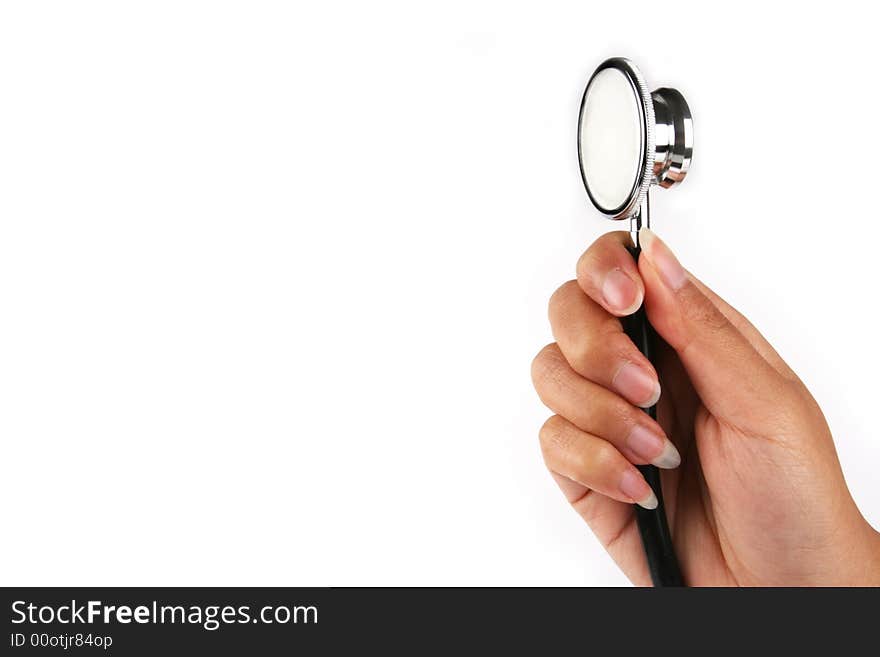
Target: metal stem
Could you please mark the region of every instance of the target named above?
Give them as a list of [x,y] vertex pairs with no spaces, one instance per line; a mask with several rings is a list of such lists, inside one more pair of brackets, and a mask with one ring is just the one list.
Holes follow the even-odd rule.
[[650,229],[650,197],[651,191],[650,187],[646,192],[642,203],[639,210],[630,220],[630,231],[633,244],[636,248],[640,248],[639,237],[639,231],[643,228]]

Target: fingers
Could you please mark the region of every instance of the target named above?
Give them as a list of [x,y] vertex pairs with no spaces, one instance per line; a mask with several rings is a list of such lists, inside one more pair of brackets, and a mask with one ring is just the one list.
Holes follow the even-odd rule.
[[601,543],[636,586],[651,586],[651,581],[641,545],[641,539],[631,503],[621,502],[600,494],[562,475],[551,470],[551,475],[572,507],[587,523]]
[[594,242],[581,257],[577,264],[577,281],[587,295],[615,316],[628,316],[640,307],[644,297],[644,286],[634,259],[625,246],[632,243],[628,232],[618,231],[605,234]]
[[719,418],[735,421],[747,420],[760,410],[760,400],[778,399],[786,381],[744,335],[696,284],[664,243],[650,231],[644,229],[640,234],[642,249],[639,268],[646,290],[646,311],[654,328],[678,354],[700,398],[710,411]]
[[580,431],[602,441],[631,462],[637,464],[652,464],[662,468],[675,468],[681,463],[680,455],[657,422],[610,390],[585,379],[572,369],[557,346],[553,344],[544,348],[534,360],[532,370],[533,381],[540,398],[553,412],[565,418]]
[[545,462],[550,470],[586,488],[594,490],[615,500],[639,505],[647,509],[655,509],[658,504],[657,498],[638,470],[609,443],[580,429],[560,416],[554,415],[545,423],[540,432],[541,447]]
[[549,316],[553,334],[565,359],[578,374],[587,379],[616,392],[633,404],[646,408],[655,404],[660,396],[660,386],[655,369],[624,333],[619,320],[587,296],[576,281],[569,281],[557,290],[551,298],[549,306]]
[[[577,267],[577,281],[580,288],[599,306],[616,316],[624,316],[639,307],[635,300],[643,300],[646,284],[641,271],[626,248],[632,243],[628,232],[618,231],[604,235],[594,242],[580,258]],[[699,291],[711,301],[715,308],[770,366],[786,379],[797,379],[795,374],[748,320],[692,275],[688,274],[690,280]],[[618,271],[634,281],[633,306],[625,307],[630,300],[625,292],[604,294],[603,289],[613,288],[620,279],[613,271]],[[652,234],[645,230],[643,248],[646,253]],[[569,354],[562,340],[557,336],[564,353]],[[640,403],[621,391],[632,403]],[[627,282],[621,287],[629,288]],[[589,374],[583,373],[589,378],[594,378]],[[615,304],[617,299],[624,299]]]

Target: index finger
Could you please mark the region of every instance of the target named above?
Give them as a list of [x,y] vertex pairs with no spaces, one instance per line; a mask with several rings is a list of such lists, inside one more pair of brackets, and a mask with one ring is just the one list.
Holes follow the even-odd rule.
[[587,295],[611,313],[619,317],[630,315],[640,307],[644,299],[645,288],[636,263],[627,248],[632,245],[630,234],[625,231],[614,231],[601,236],[589,247],[579,259],[577,265],[577,280],[579,285]]

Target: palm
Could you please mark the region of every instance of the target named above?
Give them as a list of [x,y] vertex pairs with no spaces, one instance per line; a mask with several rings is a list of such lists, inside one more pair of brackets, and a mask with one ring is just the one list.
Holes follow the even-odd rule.
[[[664,501],[676,551],[687,583],[693,586],[716,586],[756,583],[755,574],[761,570],[762,550],[775,539],[767,532],[782,531],[780,543],[785,543],[784,528],[779,528],[775,514],[766,513],[766,492],[744,484],[741,471],[747,468],[758,482],[761,476],[753,471],[765,458],[753,452],[754,441],[744,431],[712,416],[700,400],[675,352],[661,342],[655,361],[664,392],[658,407],[658,420],[682,454],[682,464],[678,469],[661,471]],[[648,585],[650,581],[632,506],[598,495],[587,494],[576,504],[610,554],[635,584]],[[751,509],[749,514],[736,513],[729,520],[725,509],[741,510]],[[756,533],[762,536],[760,549],[754,549]]]

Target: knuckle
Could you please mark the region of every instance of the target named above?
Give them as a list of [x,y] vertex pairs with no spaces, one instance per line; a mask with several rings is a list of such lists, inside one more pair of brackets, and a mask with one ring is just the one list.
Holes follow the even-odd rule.
[[618,461],[618,451],[608,442],[602,440],[597,442],[592,452],[591,460],[594,470],[598,472],[604,472],[612,469]]
[[565,362],[556,343],[551,343],[543,348],[536,356],[532,362],[531,369],[531,375],[535,387],[539,392],[550,384],[557,383],[561,380],[564,372]]
[[566,460],[571,471],[575,474],[578,481],[594,483],[605,478],[606,474],[616,468],[619,460],[619,452],[609,443],[600,439],[594,439],[583,445],[581,449],[569,450]]
[[784,409],[788,416],[785,421],[780,422],[781,426],[794,424],[798,420],[808,419],[808,426],[818,427],[827,426],[827,422],[821,409],[804,384],[799,380],[792,380],[779,376],[776,382],[778,392],[773,396],[779,402],[775,405],[780,410]]
[[556,321],[564,322],[570,317],[572,310],[572,303],[576,295],[582,294],[576,280],[569,280],[558,288],[550,297],[549,306],[549,314],[551,322]]
[[566,356],[573,369],[583,376],[597,381],[610,379],[611,375],[608,370],[613,368],[614,359],[631,360],[634,346],[629,337],[620,330],[620,323],[614,318],[609,317],[610,321],[596,324],[591,329],[582,331],[577,340],[566,347]]
[[589,376],[589,374],[594,368],[594,363],[597,359],[598,355],[598,346],[596,341],[590,333],[585,333],[574,343],[567,347],[567,356],[572,368],[583,376]]
[[544,458],[545,462],[549,463],[555,453],[568,451],[575,439],[573,432],[569,431],[566,423],[564,419],[557,415],[553,415],[544,423],[539,431],[539,440]]
[[549,315],[554,334],[561,340],[564,347],[564,357],[572,369],[584,376],[589,377],[597,368],[595,361],[600,359],[608,341],[614,338],[615,334],[621,334],[619,320],[603,311],[599,313],[590,311],[589,303],[577,281],[572,280],[565,283],[551,297],[549,305]]
[[581,285],[591,285],[593,273],[598,261],[595,250],[596,243],[580,256],[576,264],[576,276]]

